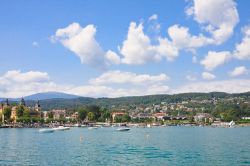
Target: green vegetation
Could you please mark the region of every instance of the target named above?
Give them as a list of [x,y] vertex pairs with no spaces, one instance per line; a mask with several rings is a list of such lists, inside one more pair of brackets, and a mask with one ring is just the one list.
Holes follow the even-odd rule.
[[86,117],[87,115],[87,111],[83,108],[78,108],[77,113],[78,111],[78,116],[79,120],[83,121]]
[[[212,92],[210,93],[187,93],[172,95],[157,95],[141,96],[131,97],[109,98],[96,98],[98,99],[93,98],[81,97],[73,99],[57,99],[41,100],[40,103],[41,104],[44,111],[48,111],[54,109],[58,109],[75,110],[79,108],[87,105],[90,106],[96,105],[100,107],[109,108],[113,106],[127,106],[131,108],[132,108],[136,105],[141,105],[160,104],[161,102],[172,103],[179,103],[183,101],[200,100],[209,100],[213,98],[218,99],[227,99],[235,97],[240,97],[244,99],[249,99],[250,97],[250,92],[244,93],[234,94],[230,94],[219,92]],[[189,106],[196,106],[201,108],[204,107],[209,110],[212,109],[212,104],[203,104],[193,103]],[[26,101],[26,104],[31,106],[35,104],[36,101]],[[248,113],[250,116],[250,112],[248,109]]]
[[116,116],[115,119],[116,124],[117,123],[130,122],[131,120],[130,116],[127,114],[122,115],[124,116]]
[[6,107],[3,109],[3,113],[6,121],[10,121],[11,113],[11,108],[10,107]]

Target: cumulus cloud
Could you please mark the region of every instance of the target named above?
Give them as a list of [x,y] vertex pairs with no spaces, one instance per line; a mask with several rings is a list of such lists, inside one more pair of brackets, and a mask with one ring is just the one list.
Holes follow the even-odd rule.
[[219,91],[232,93],[245,92],[250,90],[250,80],[236,80],[218,81],[200,82],[196,82],[189,84],[184,85],[178,88],[174,89],[168,88],[170,87],[166,85],[166,81],[170,78],[164,74],[153,75],[143,74],[138,74],[130,72],[113,71],[107,72],[96,78],[91,79],[88,84],[78,86],[57,84],[51,80],[47,72],[32,71],[28,72],[24,72],[13,70],[14,71],[9,71],[0,76],[0,97],[20,97],[40,92],[56,91],[74,94],[82,96],[95,97],[110,97],[133,96],[160,94],[180,93],[189,92],[204,92]]
[[248,72],[247,68],[244,66],[240,66],[235,68],[234,69],[234,70],[230,72],[229,73],[230,76],[233,77],[239,76],[242,75],[249,73]]
[[205,30],[210,33],[216,44],[220,44],[226,41],[233,33],[235,27],[239,21],[239,17],[237,9],[234,0],[192,0],[192,5],[186,10],[186,14],[190,16],[193,16],[194,20],[196,21],[201,25],[202,25]]
[[212,80],[216,78],[216,76],[208,72],[203,72],[202,74],[202,78],[206,80]]
[[165,94],[170,92],[170,90],[168,86],[161,84],[157,84],[155,85],[151,85],[147,87],[139,87],[119,88],[115,88],[107,86],[91,85],[81,86],[73,88],[66,92],[70,93],[83,96],[96,97],[114,97],[133,96],[149,95],[158,94]]
[[173,44],[179,48],[180,49],[189,49],[201,47],[209,44],[213,43],[213,40],[206,37],[201,34],[197,35],[199,36],[194,36],[189,33],[189,28],[180,26],[178,25],[174,25],[168,28],[168,33],[170,37],[172,40]]
[[107,72],[96,78],[89,80],[89,83],[83,85],[77,86],[72,85],[58,84],[52,81],[49,76],[48,73],[44,72],[36,71],[22,72],[18,70],[12,70],[3,74],[0,78],[0,97],[11,97],[15,98],[43,92],[54,91],[69,93],[78,95],[82,96],[95,97],[111,97],[132,96],[169,93],[170,89],[165,83],[170,78],[164,74],[153,75],[143,74],[138,74],[130,72],[113,71]]
[[[61,43],[62,45],[71,51],[80,58],[82,64],[83,63],[89,64],[95,67],[102,68],[106,68],[109,64],[109,62],[114,63],[114,56],[117,56],[115,57],[117,60],[118,56],[116,55],[114,55],[113,51],[111,56],[109,50],[106,54],[103,50],[95,38],[96,32],[96,28],[95,26],[91,24],[86,26],[87,27],[82,27],[77,23],[72,23],[66,27],[57,30],[54,36],[51,37],[52,41],[57,41]],[[105,58],[108,57],[108,59]]]
[[138,74],[130,72],[125,72],[119,71],[115,70],[117,71],[109,71],[100,75],[101,76],[89,80],[89,85],[80,86],[69,90],[68,92],[84,96],[104,97],[110,97],[133,96],[146,95],[159,94],[163,94],[168,93],[170,92],[170,88],[165,84],[169,79],[169,77],[165,74],[152,75],[146,74]]
[[234,79],[236,80],[227,80],[217,81],[201,82],[197,82],[184,85],[173,90],[172,93],[180,93],[197,92],[213,92],[217,91],[218,92],[237,93],[247,92],[250,91],[250,80],[238,79]]
[[19,97],[28,95],[39,92],[54,91],[60,91],[65,89],[66,87],[57,85],[53,82],[50,79],[48,74],[49,73],[36,71],[22,72],[18,70],[11,70],[0,76],[0,96],[3,97]]
[[121,60],[119,56],[114,52],[110,50],[106,52],[108,53],[105,54],[105,58],[110,62],[114,64],[120,64],[121,62]]
[[241,42],[237,44],[236,44],[235,48],[236,46],[234,53],[234,57],[238,58],[236,59],[242,59],[240,60],[248,59],[249,61],[250,57],[250,26],[246,26],[248,27],[244,27],[243,30],[244,36]]
[[124,72],[117,70],[115,71],[109,71],[94,79],[92,79],[90,80],[90,84],[98,85],[113,84],[130,84],[128,83],[135,84],[151,84],[169,80],[169,77],[165,74],[154,75],[142,74],[138,74],[130,72]]
[[173,60],[172,59],[178,56],[178,49],[170,42],[165,38],[159,38],[158,40],[159,44],[157,45],[152,45],[150,38],[143,32],[143,25],[142,23],[138,25],[134,22],[131,22],[129,28],[127,36],[127,39],[124,41],[121,49],[120,52],[123,56],[122,62],[128,64],[143,64],[150,61],[159,61],[163,58],[161,57],[165,57],[169,60]]
[[231,53],[227,51],[223,51],[219,52],[209,51],[206,57],[200,62],[205,68],[205,69],[210,71],[217,67],[218,66],[219,66],[225,63],[229,60],[231,59]]

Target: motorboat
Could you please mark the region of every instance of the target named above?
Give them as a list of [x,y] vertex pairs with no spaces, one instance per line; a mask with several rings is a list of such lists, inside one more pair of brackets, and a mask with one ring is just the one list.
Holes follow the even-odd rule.
[[129,131],[131,129],[129,128],[120,128],[116,129],[116,131]]
[[40,131],[38,132],[43,133],[51,133],[55,131],[53,128],[43,128],[38,130]]
[[96,129],[98,129],[98,127],[88,127],[89,130]]
[[77,123],[72,126],[74,127],[81,127],[81,125]]
[[232,120],[233,121],[229,122],[229,127],[234,127],[235,126],[235,122]]
[[51,128],[55,131],[60,131],[69,130],[71,128],[69,127],[59,126],[55,128]]

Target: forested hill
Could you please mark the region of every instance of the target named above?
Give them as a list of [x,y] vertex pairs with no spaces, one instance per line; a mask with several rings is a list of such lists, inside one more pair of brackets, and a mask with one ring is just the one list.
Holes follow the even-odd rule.
[[[70,99],[51,99],[41,100],[40,103],[43,109],[43,110],[60,109],[66,109],[70,110],[84,105],[97,105],[106,107],[117,106],[126,105],[124,106],[135,105],[145,104],[143,105],[152,104],[158,104],[162,102],[173,103],[192,100],[200,100],[221,99],[225,99],[229,98],[238,97],[246,98],[250,99],[250,92],[234,94],[231,94],[219,92],[213,92],[209,93],[187,93],[171,95],[158,95],[138,96],[130,97],[108,98],[94,98],[82,97]],[[25,102],[32,107],[34,105],[36,101],[32,100],[29,100]]]

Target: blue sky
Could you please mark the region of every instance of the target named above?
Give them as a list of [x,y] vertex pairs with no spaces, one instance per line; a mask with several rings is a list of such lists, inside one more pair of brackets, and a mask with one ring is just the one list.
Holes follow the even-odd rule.
[[92,97],[111,97],[156,94],[168,94],[188,92],[199,92],[222,91],[233,93],[250,91],[250,81],[249,77],[250,63],[250,28],[249,1],[241,0],[236,1],[230,0],[180,0],[172,1],[158,0],[117,1],[113,0],[107,1],[96,0],[74,1],[65,0],[59,1],[28,1],[2,0],[0,4],[0,55],[1,59],[0,70],[0,97],[18,97],[40,92],[57,91]]

